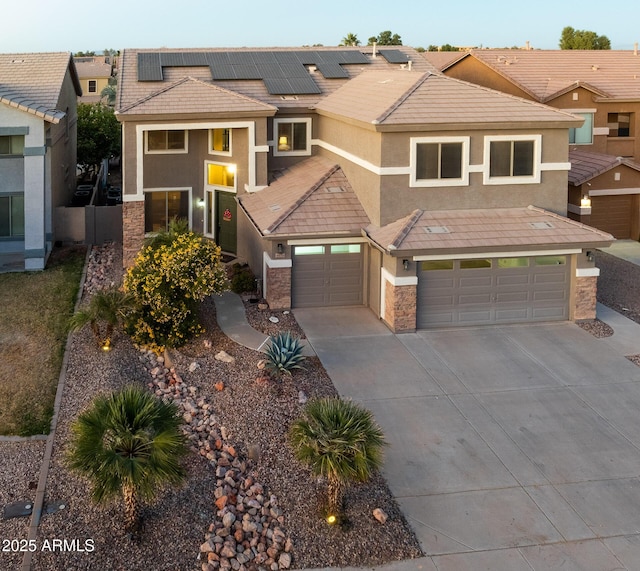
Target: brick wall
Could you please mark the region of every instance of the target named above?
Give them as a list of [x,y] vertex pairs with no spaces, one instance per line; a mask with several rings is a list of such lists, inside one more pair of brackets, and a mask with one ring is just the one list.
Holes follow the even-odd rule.
[[267,267],[266,274],[266,281],[267,285],[266,290],[266,299],[271,309],[289,309],[291,306],[291,267],[277,268],[271,268]]
[[574,319],[579,320],[594,319],[596,316],[597,276],[576,277],[575,294],[575,302]]
[[145,210],[143,201],[137,201],[133,202],[124,202],[122,206],[123,232],[123,266],[128,267],[132,265],[136,255],[143,246],[145,233]]
[[394,332],[408,332],[415,331],[416,327],[417,286],[413,285],[393,286],[388,280],[385,284],[385,314],[383,317],[386,322]]

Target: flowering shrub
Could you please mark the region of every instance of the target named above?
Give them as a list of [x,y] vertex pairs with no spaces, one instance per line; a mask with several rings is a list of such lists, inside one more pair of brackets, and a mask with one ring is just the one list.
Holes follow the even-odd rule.
[[197,304],[209,295],[220,294],[228,289],[226,274],[222,265],[220,248],[212,242],[193,232],[187,232],[174,235],[170,241],[146,246],[139,253],[133,266],[127,271],[124,281],[124,289],[135,297],[137,308],[132,313],[127,324],[127,332],[140,344],[158,350],[165,347],[179,347],[202,331],[197,315]]

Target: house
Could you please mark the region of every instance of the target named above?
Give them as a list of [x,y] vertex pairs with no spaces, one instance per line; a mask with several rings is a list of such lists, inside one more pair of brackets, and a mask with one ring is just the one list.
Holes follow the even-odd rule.
[[110,56],[92,56],[90,57],[75,57],[74,60],[81,86],[82,94],[79,98],[79,103],[98,103],[101,99],[101,94],[104,88],[108,86],[113,74],[113,70]]
[[77,73],[70,53],[35,53],[31,54],[0,54],[0,265],[5,268],[35,270],[43,268],[56,238],[53,216],[54,209],[69,202],[75,187],[76,155],[77,97],[82,93]]
[[569,161],[566,141],[569,130],[580,126],[583,120],[574,114],[443,76],[411,47],[365,48],[157,50],[126,50],[122,53],[116,115],[123,125],[123,252],[125,265],[130,264],[148,232],[164,229],[174,215],[188,219],[191,227],[216,240],[223,250],[247,261],[262,281],[264,295],[272,308],[366,305],[394,331],[411,331],[415,328],[594,318],[597,274],[589,250],[612,243],[611,235],[566,218]]
[[[445,75],[471,82],[578,114],[584,118],[583,125],[569,130],[569,145],[580,152],[581,168],[590,157],[582,152],[593,153],[593,169],[598,169],[601,153],[640,163],[640,58],[637,49],[627,51],[605,50],[474,50],[460,55],[454,60],[433,62]],[[599,194],[592,194],[587,187],[585,196],[580,196],[570,186],[569,207],[572,217],[614,234],[616,238],[640,239],[640,208],[635,197],[640,191],[635,175],[631,176],[635,183],[618,170],[623,179],[607,189],[599,189]],[[624,223],[620,220],[620,208],[623,203],[629,206]],[[591,211],[579,205],[583,198],[591,198]],[[431,61],[431,54],[425,53],[425,57]]]

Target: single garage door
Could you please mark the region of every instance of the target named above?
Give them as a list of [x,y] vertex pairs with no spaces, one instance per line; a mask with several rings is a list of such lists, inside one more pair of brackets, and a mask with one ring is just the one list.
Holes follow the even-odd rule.
[[568,310],[570,275],[569,256],[539,256],[529,257],[428,261],[419,263],[417,318],[417,328],[535,321],[568,320]]
[[611,234],[618,239],[627,239],[631,237],[632,195],[595,196],[591,198],[592,210],[590,221],[590,225]]
[[328,245],[293,246],[292,275],[292,305],[299,308],[306,307],[361,305],[363,302],[363,251],[362,244],[326,244]]

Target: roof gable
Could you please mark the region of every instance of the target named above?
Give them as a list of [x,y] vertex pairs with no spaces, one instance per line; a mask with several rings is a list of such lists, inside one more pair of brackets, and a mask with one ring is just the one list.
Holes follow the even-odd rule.
[[569,159],[571,163],[571,168],[568,176],[569,184],[575,186],[579,186],[602,174],[622,165],[640,172],[640,164],[634,162],[628,159],[611,155],[575,149],[569,151]]

